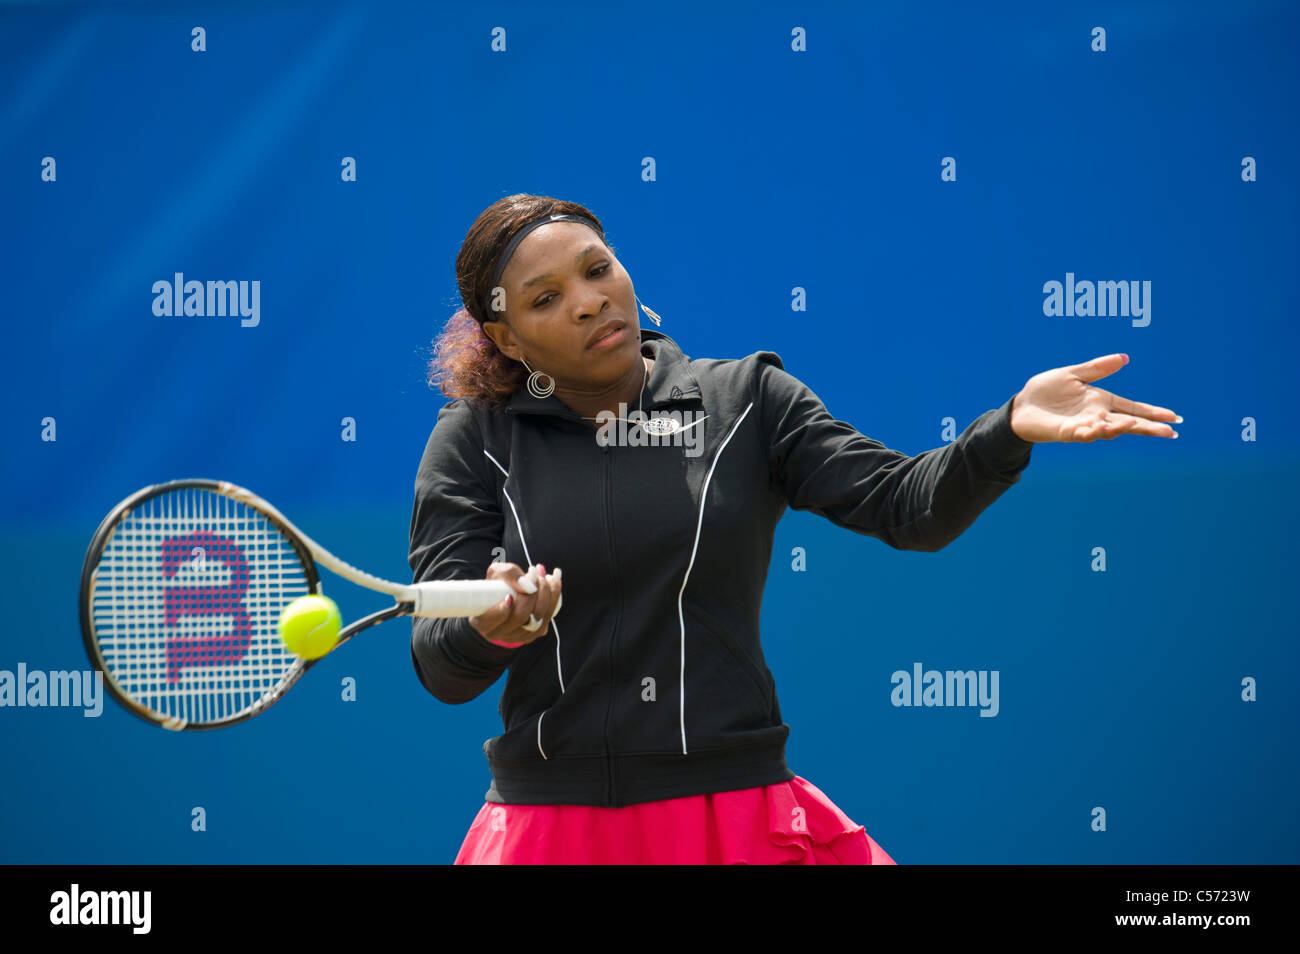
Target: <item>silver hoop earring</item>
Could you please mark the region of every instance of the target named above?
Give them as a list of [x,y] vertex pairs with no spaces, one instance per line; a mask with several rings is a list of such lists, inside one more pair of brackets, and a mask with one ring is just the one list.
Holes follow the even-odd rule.
[[[526,368],[531,372],[527,380],[527,388],[530,394],[539,399],[543,399],[550,396],[555,391],[555,381],[553,377],[543,372],[535,371],[523,360]],[[543,377],[549,379],[549,385],[544,387],[537,382]]]
[[658,326],[661,324],[661,317],[647,307],[640,301],[639,297],[634,295],[639,306],[652,321]]

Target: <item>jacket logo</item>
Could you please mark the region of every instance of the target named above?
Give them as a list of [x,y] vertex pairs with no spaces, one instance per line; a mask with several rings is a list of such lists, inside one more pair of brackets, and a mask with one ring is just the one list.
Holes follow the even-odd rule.
[[674,409],[670,411],[650,414],[638,408],[629,411],[625,402],[619,402],[619,413],[607,410],[599,412],[596,418],[598,424],[596,439],[599,446],[676,446],[685,448],[685,457],[697,457],[704,453],[704,423],[708,415],[699,411]]

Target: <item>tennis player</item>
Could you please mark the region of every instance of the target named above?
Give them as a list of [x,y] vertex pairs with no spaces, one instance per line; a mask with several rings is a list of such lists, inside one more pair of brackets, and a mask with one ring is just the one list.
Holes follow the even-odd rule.
[[456,261],[462,306],[437,339],[430,377],[451,400],[440,410],[417,474],[409,556],[415,580],[501,579],[515,592],[474,619],[413,619],[412,659],[423,686],[444,703],[469,702],[508,672],[500,703],[504,732],[484,744],[492,782],[456,858],[456,863],[895,863],[871,836],[785,761],[786,726],[759,639],[760,609],[776,525],[787,506],[820,514],[840,526],[903,550],[936,551],[955,539],[1022,475],[1035,442],[1108,440],[1124,433],[1172,437],[1173,411],[1124,399],[1092,385],[1128,362],[1119,354],[1037,374],[997,409],[982,414],[953,443],[911,457],[887,448],[830,415],[820,399],[766,350],[738,359],[690,359],[665,333],[640,327],[634,286],[594,214],[577,203],[517,194],[494,202],[473,222]]

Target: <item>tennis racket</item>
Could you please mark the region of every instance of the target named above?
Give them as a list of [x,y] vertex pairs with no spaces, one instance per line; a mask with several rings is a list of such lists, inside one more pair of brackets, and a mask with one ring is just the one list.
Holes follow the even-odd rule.
[[295,656],[283,643],[278,626],[284,606],[304,595],[323,595],[317,564],[358,585],[393,596],[396,604],[353,622],[340,631],[338,645],[371,626],[400,616],[469,617],[483,613],[512,590],[503,580],[479,580],[398,584],[379,579],[344,562],[307,537],[267,501],[245,489],[221,480],[185,479],[145,487],[118,504],[100,524],[87,551],[80,582],[80,617],[86,649],[113,697],[133,714],[170,730],[196,730],[236,725],[275,704],[316,661]]

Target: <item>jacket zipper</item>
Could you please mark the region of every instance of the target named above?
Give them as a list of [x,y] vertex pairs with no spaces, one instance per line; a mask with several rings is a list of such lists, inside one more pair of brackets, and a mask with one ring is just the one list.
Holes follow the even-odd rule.
[[609,691],[604,729],[604,736],[606,756],[606,779],[605,806],[614,805],[614,785],[609,731],[615,685],[615,646],[622,613],[622,594],[617,569],[612,521],[612,461],[609,445],[602,447],[604,458],[603,481],[603,500],[608,558],[614,581],[614,589],[618,604],[610,639],[609,654]]

